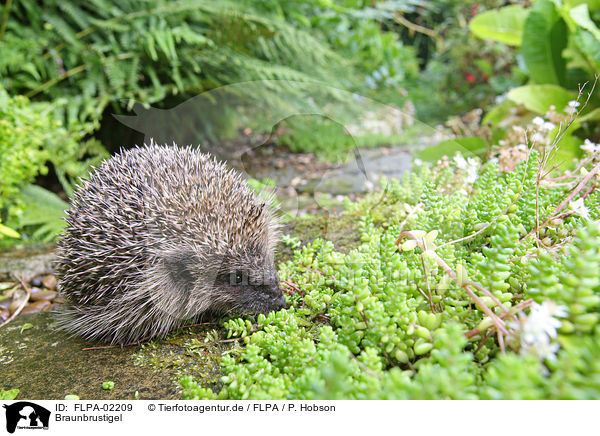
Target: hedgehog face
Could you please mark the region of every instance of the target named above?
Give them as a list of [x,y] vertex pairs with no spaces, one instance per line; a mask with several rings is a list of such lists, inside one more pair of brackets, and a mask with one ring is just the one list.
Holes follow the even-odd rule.
[[265,313],[285,307],[285,300],[280,288],[273,257],[266,253],[256,254],[256,252],[229,253],[224,255],[199,253],[192,250],[185,250],[165,255],[161,264],[168,271],[157,275],[168,278],[169,284],[163,289],[169,289],[174,305],[186,309],[179,311],[191,316],[206,312],[217,314],[250,314]]
[[271,256],[250,255],[242,254],[243,255],[226,258],[218,272],[214,285],[217,295],[212,308],[226,313],[231,312],[238,314],[250,314],[265,313],[285,307],[285,299],[279,287],[279,282],[274,262]]

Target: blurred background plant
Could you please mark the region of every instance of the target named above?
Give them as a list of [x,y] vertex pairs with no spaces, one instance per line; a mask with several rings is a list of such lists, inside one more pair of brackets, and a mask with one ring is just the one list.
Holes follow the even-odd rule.
[[[406,135],[415,118],[426,123],[445,123],[445,137],[454,137],[422,157],[434,160],[461,147],[485,158],[498,157],[501,149],[515,146],[513,126],[528,127],[537,115],[557,129],[543,132],[548,140],[557,132],[558,124],[551,120],[553,114],[561,114],[577,96],[577,85],[590,79],[598,70],[598,8],[592,4],[507,1],[497,0],[458,2],[446,0],[289,0],[281,1],[230,0],[226,1],[96,0],[86,3],[54,1],[7,0],[0,8],[0,80],[4,131],[0,169],[0,219],[28,240],[49,239],[60,226],[51,224],[31,238],[44,221],[23,218],[33,191],[23,189],[33,183],[65,201],[78,177],[85,176],[90,165],[122,147],[141,142],[141,134],[117,122],[111,114],[130,114],[135,102],[161,109],[172,108],[196,95],[228,85],[251,80],[280,80],[265,88],[264,101],[281,99],[281,87],[295,88],[293,84],[314,81],[379,101],[403,112],[406,119],[392,119]],[[324,159],[337,160],[353,147],[396,144],[416,139],[423,133],[414,128],[403,141],[396,130],[371,132],[362,138],[326,117],[297,116],[285,120],[272,140],[294,152],[314,152]],[[248,123],[248,114],[240,114],[234,104],[250,95],[252,87],[232,87],[231,106],[205,112],[197,124],[198,143],[207,144],[218,139],[240,137],[240,117]],[[566,157],[580,157],[583,138],[597,142],[597,99],[593,98],[563,140]],[[387,115],[378,113],[365,116],[365,124],[372,124]],[[47,214],[47,224],[59,214]],[[253,133],[260,133],[260,126],[251,125]]]

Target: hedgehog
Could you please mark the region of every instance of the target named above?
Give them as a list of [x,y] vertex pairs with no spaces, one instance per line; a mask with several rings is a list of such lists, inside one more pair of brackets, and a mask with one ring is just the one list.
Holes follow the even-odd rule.
[[275,246],[279,238],[279,225],[272,196],[258,195],[238,173],[213,157],[193,147],[163,146],[152,144],[121,151],[92,170],[87,180],[81,180],[72,197],[70,210],[65,214],[66,227],[57,244],[56,274],[65,303],[56,320],[56,327],[83,338],[119,344],[135,343],[151,338],[162,337],[188,320],[217,316],[267,313],[285,307],[285,299],[280,289],[274,260]]

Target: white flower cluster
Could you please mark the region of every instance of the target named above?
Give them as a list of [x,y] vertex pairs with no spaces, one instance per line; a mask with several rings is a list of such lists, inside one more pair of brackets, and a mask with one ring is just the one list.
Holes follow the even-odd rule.
[[470,158],[466,159],[459,154],[455,154],[454,160],[456,167],[462,170],[466,171],[465,182],[467,184],[473,184],[477,178],[478,168],[478,161],[474,158],[468,157]]
[[580,216],[586,220],[590,220],[590,218],[589,209],[585,206],[583,197],[578,199],[574,201],[569,201],[569,209],[573,211],[573,213],[579,216]]
[[532,121],[533,124],[540,129],[547,132],[553,130],[556,126],[552,122],[546,121],[541,117],[540,116],[536,116]]
[[530,139],[533,143],[538,144],[546,144],[549,142],[549,138],[548,134],[556,127],[554,123],[547,121],[543,118],[539,116],[537,116],[532,120],[532,124],[535,126],[535,130],[531,136]]
[[578,108],[581,104],[581,103],[575,100],[571,101],[569,101],[567,105],[564,109],[564,112],[569,115],[572,115],[576,113],[577,111],[577,106]]
[[597,154],[600,150],[600,144],[594,143],[588,139],[585,139],[584,143],[585,144],[581,145],[581,149],[588,153],[593,154]]
[[530,313],[527,317],[523,317],[518,321],[510,322],[509,326],[515,330],[520,340],[520,352],[524,355],[532,355],[536,356],[541,360],[547,359],[552,360],[556,359],[556,353],[559,348],[559,344],[553,341],[557,336],[557,329],[561,327],[562,323],[557,317],[567,317],[567,308],[563,306],[559,306],[552,301],[545,301],[541,305],[534,302],[530,308]]

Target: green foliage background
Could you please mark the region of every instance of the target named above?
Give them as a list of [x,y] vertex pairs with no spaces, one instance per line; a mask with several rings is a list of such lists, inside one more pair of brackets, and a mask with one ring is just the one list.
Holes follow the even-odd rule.
[[[31,237],[34,224],[44,225],[43,217],[32,212],[26,221],[19,221],[26,199],[22,189],[46,174],[60,182],[63,200],[72,192],[74,180],[85,175],[90,165],[107,155],[100,143],[87,140],[101,129],[111,112],[122,113],[132,108],[134,102],[168,109],[198,94],[226,85],[248,81],[277,79],[264,99],[277,99],[282,86],[294,82],[316,81],[338,88],[375,94],[376,89],[364,87],[363,75],[376,69],[386,71],[387,83],[379,83],[378,89],[394,89],[417,73],[416,56],[410,47],[405,47],[394,33],[384,32],[371,17],[352,14],[354,5],[342,6],[316,1],[287,0],[283,2],[243,0],[220,1],[102,0],[80,3],[76,2],[19,0],[6,2],[0,6],[0,78],[4,115],[4,145],[0,167],[0,218]],[[220,129],[232,129],[228,119],[238,116],[232,108],[222,107],[200,120],[198,144],[218,136],[213,133]],[[46,230],[36,235],[50,238],[61,229],[52,213],[47,216]],[[253,88],[236,87],[237,98],[246,98]],[[400,103],[406,98],[393,91]]]

